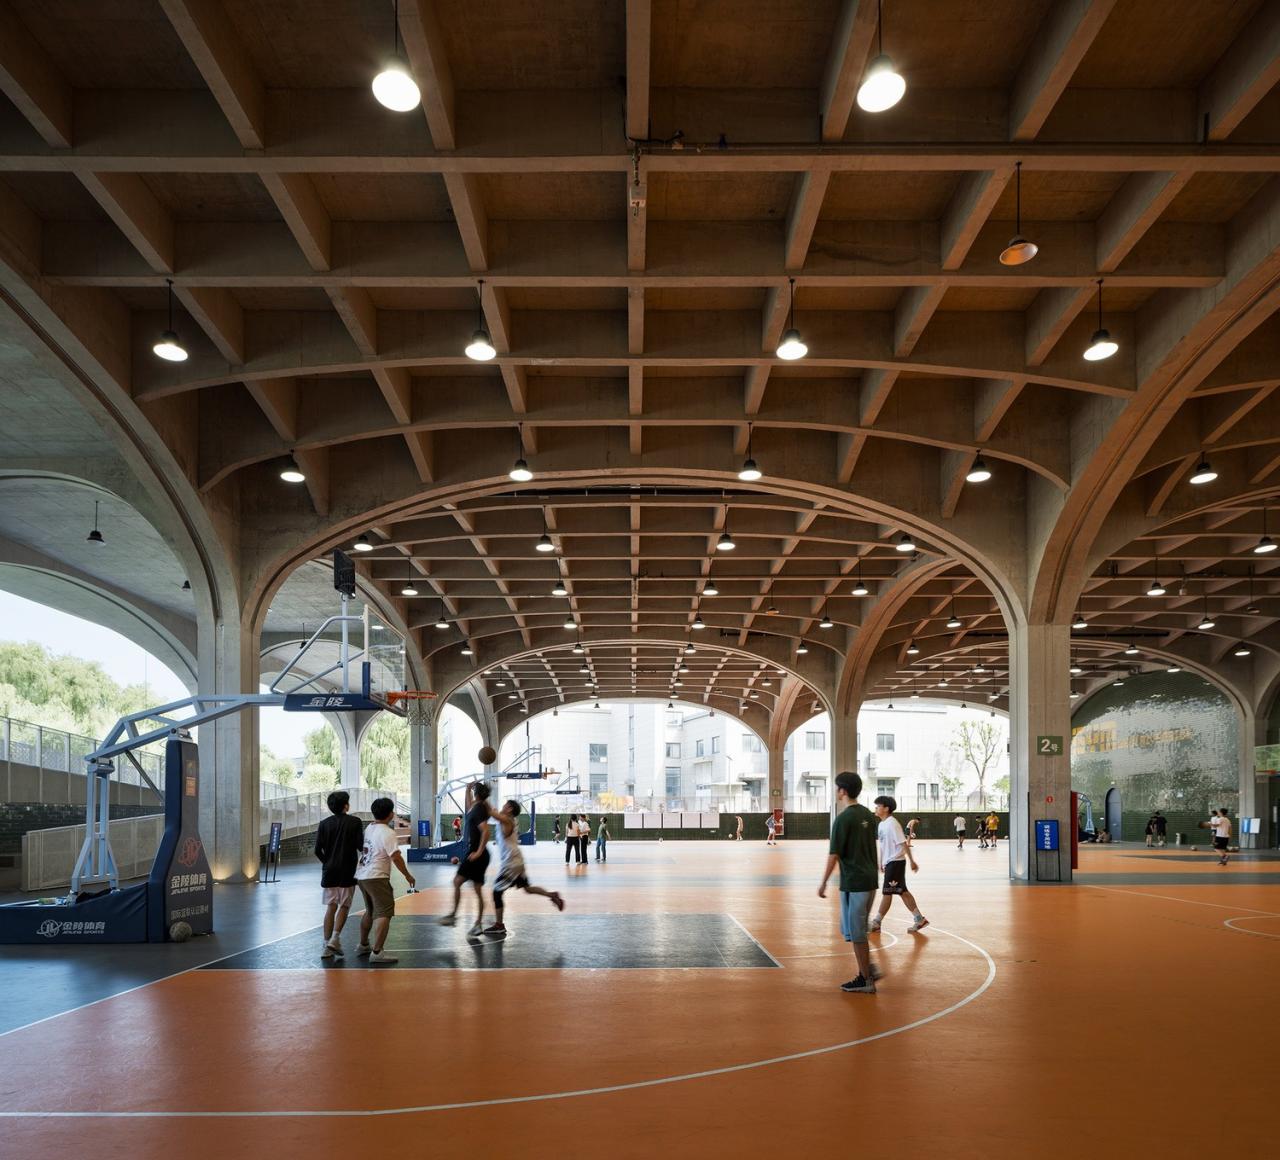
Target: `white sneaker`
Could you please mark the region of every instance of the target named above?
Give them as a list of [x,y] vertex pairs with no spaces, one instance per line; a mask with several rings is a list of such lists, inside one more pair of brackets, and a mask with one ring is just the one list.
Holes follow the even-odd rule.
[[467,932],[467,937],[478,937],[483,934],[484,929],[481,921],[477,920]]
[[320,956],[321,959],[331,959],[335,957],[335,952],[333,948],[330,944],[326,943],[323,946]]
[[929,925],[929,920],[920,914],[908,928],[908,933],[916,933]]
[[[332,956],[340,959],[344,957],[343,949],[340,940],[336,937],[326,944],[326,949],[331,952]],[[323,955],[321,957],[328,957]]]
[[369,960],[370,964],[382,964],[386,965],[398,963],[398,958],[383,952],[370,953]]
[[370,945],[366,943],[360,943],[357,947],[356,951],[357,955],[362,957],[371,955],[372,949]]
[[878,918],[873,918],[868,925],[868,933],[874,933],[881,931],[881,920]]
[[450,914],[439,917],[438,921],[439,925],[447,927],[454,926],[456,923],[456,915]]

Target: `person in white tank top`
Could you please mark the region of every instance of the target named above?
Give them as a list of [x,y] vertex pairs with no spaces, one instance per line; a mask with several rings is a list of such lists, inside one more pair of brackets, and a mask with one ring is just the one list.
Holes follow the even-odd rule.
[[494,810],[490,805],[490,817],[499,825],[499,871],[493,887],[493,898],[495,910],[495,922],[483,932],[487,935],[503,938],[508,933],[504,923],[504,893],[510,889],[521,889],[528,893],[547,897],[560,912],[564,910],[564,902],[560,894],[531,884],[528,880],[522,851],[520,847],[517,819],[522,811],[520,804],[510,799],[501,810]]

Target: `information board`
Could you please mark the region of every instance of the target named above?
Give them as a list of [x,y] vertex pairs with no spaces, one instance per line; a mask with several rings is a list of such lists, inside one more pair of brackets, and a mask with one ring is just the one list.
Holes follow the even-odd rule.
[[1059,822],[1055,819],[1042,819],[1035,822],[1035,846],[1038,851],[1057,851],[1059,847]]

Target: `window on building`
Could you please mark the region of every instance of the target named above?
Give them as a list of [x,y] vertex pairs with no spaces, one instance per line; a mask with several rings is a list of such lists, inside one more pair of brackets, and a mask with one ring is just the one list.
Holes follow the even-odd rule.
[[888,795],[892,796],[895,792],[896,786],[896,779],[877,779],[877,795]]
[[877,750],[881,752],[891,752],[895,751],[895,735],[890,733],[877,733]]
[[938,783],[932,783],[930,786],[930,795],[932,799],[937,800],[940,796],[940,787]]
[[589,761],[594,764],[605,764],[608,760],[608,747],[607,743],[589,743]]
[[805,736],[806,740],[806,750],[813,751],[825,751],[826,747],[826,733],[819,731],[807,731]]
[[861,737],[860,732],[855,732],[855,752],[861,751]]
[[720,736],[713,736],[711,739],[711,750],[712,754],[718,753],[720,750]]
[[695,743],[695,756],[700,757],[705,756],[705,743],[704,739],[697,739]]
[[926,783],[917,783],[917,797],[922,798],[926,796]]
[[602,794],[608,791],[608,774],[604,772],[598,772],[592,771],[590,774],[590,792],[593,797],[597,797]]
[[680,751],[681,747],[679,742],[667,742],[665,746],[665,756],[669,759],[678,759],[681,755]]
[[679,767],[666,767],[666,795],[668,798],[680,796],[681,782],[680,770]]
[[762,752],[763,747],[760,738],[752,734],[743,734],[741,737],[741,748],[743,752],[756,753]]

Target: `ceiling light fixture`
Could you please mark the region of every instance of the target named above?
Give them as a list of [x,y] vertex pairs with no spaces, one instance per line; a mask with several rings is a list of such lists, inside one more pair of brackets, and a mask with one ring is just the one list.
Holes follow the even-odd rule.
[[1166,670],[1166,672],[1171,673],[1178,673],[1182,671],[1180,666],[1172,665],[1174,666],[1169,666]]
[[975,460],[971,468],[966,475],[967,482],[974,483],[981,483],[989,481],[992,476],[992,472],[986,464],[983,458],[979,455]]
[[168,325],[153,346],[153,353],[165,361],[174,362],[185,362],[188,358],[188,352],[182,344],[173,324],[173,279],[167,279],[167,291]]
[[517,482],[530,482],[534,476],[522,454],[523,449],[522,424],[517,424],[517,456],[508,474],[510,479]]
[[442,598],[439,605],[439,614],[434,626],[437,630],[445,630],[449,628],[449,623],[444,614],[444,607]]
[[1134,643],[1130,642],[1123,651],[1125,655],[1131,656],[1138,655],[1139,651],[1138,647]]
[[796,649],[797,655],[805,655],[809,651],[806,644],[801,640]]
[[824,613],[819,623],[818,627],[821,629],[829,629],[835,626],[828,614]]
[[401,55],[398,34],[398,0],[393,7],[393,56],[375,77],[372,83],[372,91],[377,101],[391,111],[408,112],[417,107],[421,99],[419,87],[412,76],[404,59]]
[[1253,553],[1260,555],[1267,554],[1275,551],[1277,546],[1276,544],[1267,533],[1267,521],[1268,509],[1265,504],[1262,509],[1263,518],[1262,521],[1262,535],[1258,543],[1253,549]]
[[105,545],[105,540],[99,528],[99,505],[100,501],[95,500],[95,511],[93,528],[86,538],[87,542],[97,545]]
[[550,594],[555,597],[563,597],[568,595],[567,589],[562,579],[555,584]]
[[477,326],[464,350],[465,355],[474,361],[485,362],[492,360],[497,353],[485,324],[483,316],[482,288],[485,280],[479,279],[477,286]]
[[1233,655],[1236,657],[1246,657],[1251,655],[1251,650],[1245,643],[1241,642],[1233,651]]
[[699,613],[695,618],[691,626],[693,630],[703,630],[706,626]]
[[731,551],[736,548],[736,544],[726,529],[719,538],[716,544],[716,551]]
[[947,629],[957,629],[962,627],[962,622],[956,613],[955,606],[955,598],[953,597],[951,601],[951,612],[950,617],[946,624]]
[[573,647],[572,651],[574,655],[582,655],[585,653],[585,649],[580,641]]
[[418,590],[414,585],[412,579],[408,579],[405,583],[401,590],[401,595],[408,597],[418,596]]
[[544,508],[544,531],[535,545],[535,549],[539,552],[544,553],[549,553],[555,551],[555,546],[549,535]]
[[911,553],[916,551],[916,545],[913,539],[910,535],[903,533],[895,545],[895,550],[901,553]]
[[1070,674],[1075,675],[1081,675],[1083,671],[1082,667],[1077,662],[1073,662],[1069,669]]
[[1016,212],[1015,223],[1015,234],[999,255],[999,261],[1005,266],[1020,266],[1032,260],[1038,254],[1038,246],[1022,236],[1020,214],[1020,191],[1022,161],[1017,161],[1015,167]]
[[852,595],[858,597],[864,597],[869,594],[869,590],[864,581],[861,574],[860,564],[858,574],[851,592]]
[[361,534],[355,541],[353,545],[353,550],[362,553],[373,551],[373,545],[366,534]]
[[1159,597],[1165,595],[1167,591],[1158,578],[1154,578],[1145,595],[1152,597]]
[[805,357],[809,351],[794,323],[794,304],[795,280],[793,276],[789,281],[789,288],[790,298],[788,320],[788,325],[776,349],[777,357],[786,361],[794,361]]
[[890,57],[883,53],[883,28],[882,3],[877,3],[877,22],[878,40],[877,55],[870,63],[856,97],[859,107],[868,112],[876,113],[885,111],[897,104],[905,93],[906,81],[897,71]]
[[1203,485],[1212,482],[1218,478],[1218,473],[1213,469],[1206,456],[1202,453],[1199,461],[1189,479],[1189,483],[1196,485]]
[[752,425],[748,424],[747,456],[738,474],[738,478],[743,481],[753,482],[762,478],[762,473],[753,457],[751,452],[752,444]]
[[566,630],[577,630],[577,625],[576,621],[572,615],[569,615],[564,622],[563,627]]
[[703,596],[713,597],[719,595],[719,589],[712,580],[708,580],[702,592]]
[[691,655],[697,653],[695,648],[691,643],[684,646],[683,652],[687,655]]
[[1071,627],[1077,630],[1082,630],[1088,627],[1087,622],[1081,613],[1077,613]]
[[460,651],[462,656],[469,656],[473,655],[473,651],[470,645],[464,643]]
[[906,653],[908,655],[918,655],[920,651],[919,647],[912,640],[907,644]]
[[1102,291],[1103,279],[1097,279],[1098,292],[1097,296],[1098,316],[1098,327],[1092,336],[1090,343],[1083,354],[1083,358],[1088,361],[1101,361],[1114,355],[1118,349],[1118,345],[1111,337],[1109,333],[1102,325]]
[[283,481],[295,484],[305,482],[306,476],[294,459],[291,457],[284,462],[279,471],[279,478]]
[[1216,622],[1212,619],[1207,610],[1202,619],[1197,625],[1197,629],[1203,631],[1207,631],[1212,629],[1216,626]]

